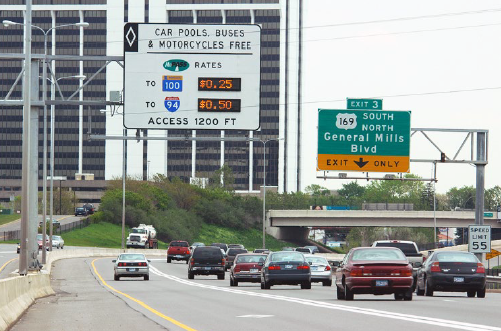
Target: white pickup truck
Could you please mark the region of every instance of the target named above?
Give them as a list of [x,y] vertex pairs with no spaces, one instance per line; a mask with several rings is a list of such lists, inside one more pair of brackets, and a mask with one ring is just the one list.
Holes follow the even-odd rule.
[[395,247],[400,249],[405,255],[409,261],[413,268],[413,275],[414,281],[413,288],[415,288],[417,281],[417,273],[418,269],[422,266],[426,258],[423,254],[419,252],[418,248],[415,242],[411,241],[391,240],[382,240],[373,242],[372,247]]

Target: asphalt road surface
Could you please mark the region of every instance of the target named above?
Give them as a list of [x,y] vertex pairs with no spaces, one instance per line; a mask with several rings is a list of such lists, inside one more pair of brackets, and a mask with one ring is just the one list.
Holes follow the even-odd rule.
[[355,300],[350,302],[336,300],[335,287],[324,287],[315,283],[310,290],[301,290],[299,286],[274,286],[269,290],[261,290],[259,284],[242,284],[238,287],[230,287],[228,273],[225,280],[217,280],[217,276],[195,276],[194,280],[187,280],[187,265],[182,262],[166,263],[165,259],[152,259],[149,282],[136,278],[126,278],[119,281],[113,281],[113,265],[110,258],[83,258],[57,261],[52,271],[52,283],[57,295],[39,299],[11,330],[51,330],[56,322],[60,330],[84,330],[97,329],[130,330],[135,329],[150,330],[292,330],[399,330],[449,330],[501,331],[501,323],[496,307],[501,306],[501,294],[488,292],[485,299],[467,298],[465,293],[447,293],[437,292],[434,297],[414,297],[412,301],[394,301],[392,296],[355,295]]

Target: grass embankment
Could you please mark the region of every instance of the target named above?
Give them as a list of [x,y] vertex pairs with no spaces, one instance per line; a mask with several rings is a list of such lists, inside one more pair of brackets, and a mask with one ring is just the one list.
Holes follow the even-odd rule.
[[[100,247],[105,248],[121,248],[122,229],[121,226],[104,222],[93,224],[86,227],[67,232],[62,234],[66,246]],[[159,248],[164,249],[167,247],[166,243],[159,241]],[[129,232],[129,228],[125,228],[125,235],[127,236]]]
[[[62,234],[66,246],[71,246],[98,247],[109,248],[121,248],[121,235],[122,233],[121,226],[103,222],[102,223],[92,224],[84,228],[75,230]],[[249,251],[262,246],[262,232],[256,229],[238,230],[211,225],[204,225],[200,230],[199,234],[195,241],[204,242],[207,246],[214,242],[233,243],[242,243]],[[273,250],[280,250],[286,246],[293,246],[293,244],[278,240],[271,236],[266,235],[266,248]],[[159,241],[159,249],[166,249],[169,244]],[[126,236],[128,233],[129,228],[126,228]]]
[[[199,234],[195,240],[197,242],[202,242],[209,246],[212,243],[242,244],[250,251],[256,248],[262,248],[262,231],[254,229],[239,230],[204,224],[200,230]],[[266,235],[266,248],[274,251],[278,251],[287,246],[295,246],[295,245],[284,241],[278,240],[270,235]]]
[[19,214],[14,214],[10,215],[0,215],[0,225],[6,224],[19,219],[21,218],[21,215]]

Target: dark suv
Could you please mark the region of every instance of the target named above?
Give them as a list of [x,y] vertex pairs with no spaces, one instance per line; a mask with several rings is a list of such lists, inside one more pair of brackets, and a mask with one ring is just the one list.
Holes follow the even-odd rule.
[[226,270],[230,269],[233,264],[235,257],[239,254],[243,254],[249,252],[245,249],[237,248],[229,248],[226,254],[227,254],[226,261]]
[[86,216],[88,215],[88,211],[84,208],[82,207],[79,207],[75,208],[75,216],[80,216],[78,215]]
[[225,276],[225,265],[226,261],[220,248],[213,246],[202,246],[200,247],[196,247],[191,256],[188,266],[188,279],[194,279],[194,275],[217,275],[218,279],[224,280]]
[[93,204],[92,204],[86,203],[88,204],[84,204],[83,207],[84,208],[86,209],[88,214],[93,214],[95,210],[94,211],[94,207]]

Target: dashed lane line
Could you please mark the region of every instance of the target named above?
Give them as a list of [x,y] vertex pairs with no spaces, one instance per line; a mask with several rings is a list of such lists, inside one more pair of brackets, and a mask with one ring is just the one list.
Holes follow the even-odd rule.
[[177,282],[186,285],[243,295],[258,297],[283,301],[323,308],[343,311],[360,314],[369,315],[390,319],[403,320],[416,323],[425,324],[455,329],[473,331],[501,331],[499,327],[468,323],[430,317],[406,314],[392,312],[373,309],[362,308],[311,300],[275,295],[259,292],[253,292],[197,283],[174,276],[163,273],[150,264],[150,271],[157,275]]

